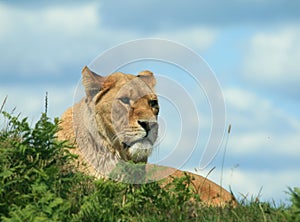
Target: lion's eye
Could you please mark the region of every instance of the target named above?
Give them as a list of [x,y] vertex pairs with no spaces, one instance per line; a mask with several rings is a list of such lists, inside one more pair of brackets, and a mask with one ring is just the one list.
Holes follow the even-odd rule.
[[158,108],[158,101],[156,100],[151,100],[150,99],[149,104],[152,108]]
[[120,101],[125,104],[129,105],[130,103],[130,98],[126,97],[122,97],[121,99],[120,97]]

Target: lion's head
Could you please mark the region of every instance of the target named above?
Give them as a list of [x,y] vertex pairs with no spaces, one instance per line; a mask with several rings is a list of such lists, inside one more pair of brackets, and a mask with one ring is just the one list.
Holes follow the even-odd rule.
[[151,153],[153,145],[157,138],[158,128],[158,124],[157,119],[159,111],[158,98],[154,91],[154,87],[156,82],[152,72],[148,71],[140,72],[137,76],[118,72],[105,77],[103,77],[93,72],[86,66],[82,72],[83,77],[82,81],[86,94],[85,102],[89,109],[90,115],[94,116],[96,129],[103,140],[105,140],[107,148],[111,153],[115,154],[121,159],[125,161],[142,162],[147,162],[147,158]]

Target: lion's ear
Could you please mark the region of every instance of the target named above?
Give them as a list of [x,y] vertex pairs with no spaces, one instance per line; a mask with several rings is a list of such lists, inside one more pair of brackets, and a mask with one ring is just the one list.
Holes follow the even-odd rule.
[[152,88],[156,85],[156,80],[153,73],[151,71],[145,70],[147,71],[143,71],[138,74],[137,77],[141,78],[144,82]]
[[92,71],[86,66],[85,66],[82,71],[82,83],[85,89],[86,95],[91,98],[93,98],[103,87],[105,81],[105,77],[103,77],[97,74]]

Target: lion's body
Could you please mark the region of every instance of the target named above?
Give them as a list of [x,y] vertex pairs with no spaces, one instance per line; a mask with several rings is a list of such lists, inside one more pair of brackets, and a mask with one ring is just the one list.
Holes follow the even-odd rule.
[[[153,74],[148,71],[143,72],[136,76],[120,73],[113,74],[107,77],[102,77],[95,74],[86,67],[83,70],[83,82],[86,92],[86,97],[65,112],[61,119],[61,131],[57,132],[59,140],[68,140],[76,144],[76,148],[70,151],[79,156],[79,162],[85,162],[88,167],[84,169],[88,173],[97,177],[106,177],[113,171],[117,164],[130,161],[146,163],[156,139],[158,130],[157,117],[159,109],[157,101],[157,97],[154,91],[155,80]],[[202,199],[206,204],[219,205],[223,205],[233,200],[232,195],[227,191],[211,181],[199,175],[187,173],[195,178],[192,183]],[[147,170],[155,168],[157,169],[151,173],[152,180],[167,177],[167,182],[171,178],[169,175],[176,177],[180,177],[184,176],[184,172],[167,167],[156,166],[148,164]]]

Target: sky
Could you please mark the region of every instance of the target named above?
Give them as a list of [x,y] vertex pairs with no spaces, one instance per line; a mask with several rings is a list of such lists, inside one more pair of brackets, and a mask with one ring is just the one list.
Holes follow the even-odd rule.
[[[185,169],[205,176],[215,167],[207,178],[223,185],[228,190],[229,186],[238,198],[259,196],[261,200],[280,202],[286,202],[288,187],[300,186],[300,63],[300,2],[296,0],[256,0],[198,1],[194,0],[180,1],[144,1],[130,0],[123,4],[116,0],[104,1],[49,1],[0,1],[0,101],[9,96],[4,110],[8,111],[16,107],[16,112],[20,112],[34,124],[44,110],[44,99],[47,91],[49,96],[48,116],[58,117],[84,94],[80,82],[82,68],[86,65],[97,67],[97,58],[112,48],[140,39],[151,38],[170,41],[196,53],[204,61],[198,66],[205,67],[197,75],[208,75],[216,80],[218,85],[205,86],[203,82],[198,83],[192,75],[177,64],[154,60],[137,61],[126,64],[118,69],[124,72],[135,74],[146,69],[153,71],[158,79],[157,90],[160,100],[160,135],[158,144],[149,161]],[[211,134],[216,118],[225,116],[225,122],[218,125],[224,132],[223,142],[213,148],[217,153],[205,168],[201,167],[201,158],[210,139],[215,139]],[[216,93],[219,85],[226,110],[213,110],[208,91]],[[189,64],[190,60],[179,53],[183,64]],[[231,134],[226,133],[228,125],[231,124]],[[165,52],[163,47],[155,50]],[[99,73],[106,76],[110,73]]]

